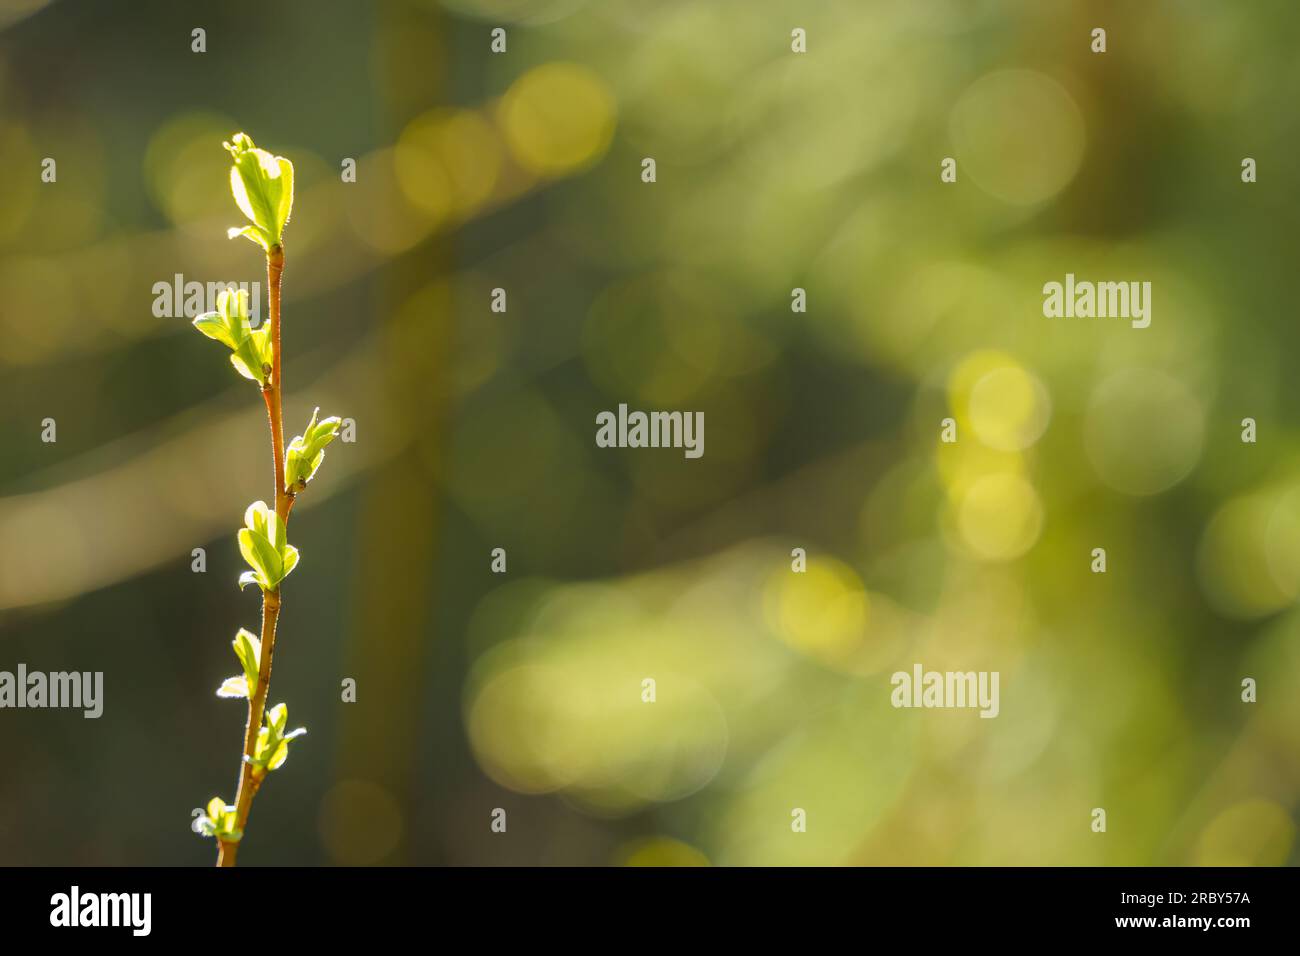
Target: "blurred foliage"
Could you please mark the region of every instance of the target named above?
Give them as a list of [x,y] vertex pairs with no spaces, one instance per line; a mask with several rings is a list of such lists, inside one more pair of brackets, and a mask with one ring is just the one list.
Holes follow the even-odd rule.
[[[297,203],[285,290],[286,418],[346,407],[358,430],[295,513],[295,538],[314,568],[285,587],[287,653],[275,683],[313,733],[295,746],[296,773],[259,799],[241,863],[1000,864],[1295,864],[1300,776],[1300,392],[1290,387],[1297,334],[1285,256],[1300,206],[1293,109],[1300,10],[1291,2],[1036,3],[1029,0],[664,0],[385,0],[372,4],[109,4],[0,0],[0,443],[0,666],[106,671],[104,717],[11,710],[0,714],[0,746],[17,772],[0,777],[0,862],[208,864],[209,848],[168,825],[229,769],[226,750],[187,745],[242,726],[210,693],[230,636],[255,610],[228,601],[241,562],[226,525],[270,480],[258,410],[186,333],[186,320],[154,315],[155,282],[258,280],[258,257],[227,239],[224,138],[243,128],[294,160]],[[891,709],[888,676],[912,665],[1002,672],[1001,715]],[[620,404],[706,413],[706,455],[596,449],[595,413]],[[1042,318],[1041,286],[1066,274],[1153,282],[1153,324]],[[136,752],[166,754],[142,787]],[[958,183],[939,184],[941,157],[958,157]],[[1259,680],[1259,703],[1240,703],[1241,677]],[[508,54],[489,53],[494,26],[508,28]],[[1109,833],[1089,831],[1091,807],[1107,808]],[[952,416],[962,440],[940,444],[939,421]],[[1108,574],[1089,573],[1092,548],[1107,548]],[[1095,25],[1109,30],[1109,52],[1088,51]],[[1242,157],[1258,159],[1259,183],[1240,182]],[[808,30],[808,54],[789,53],[794,26]],[[193,547],[208,548],[207,574],[189,572]],[[58,183],[40,182],[41,158],[58,159]],[[58,444],[38,441],[45,416],[58,420]],[[643,156],[657,158],[657,183],[639,182]],[[807,574],[790,573],[792,548],[808,550]],[[275,97],[258,66],[276,52]],[[1246,416],[1258,420],[1258,444],[1239,441]],[[808,832],[791,833],[792,807],[807,809]],[[189,51],[193,27],[207,29],[207,53]],[[496,547],[509,553],[505,576],[488,570]],[[808,312],[790,311],[792,288],[807,289]],[[492,289],[508,290],[508,312],[490,311]],[[496,807],[508,811],[508,834],[489,830]]]

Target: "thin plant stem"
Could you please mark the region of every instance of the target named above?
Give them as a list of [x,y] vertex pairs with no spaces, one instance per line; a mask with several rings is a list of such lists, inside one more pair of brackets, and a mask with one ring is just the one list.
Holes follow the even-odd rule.
[[[236,830],[242,833],[246,826],[253,799],[265,774],[253,762],[268,695],[281,598],[279,588],[273,591],[264,591],[260,641],[261,647],[257,687],[250,698],[236,800]],[[271,434],[275,487],[275,511],[286,525],[295,497],[285,485],[285,463],[282,406],[281,313],[281,283],[284,261],[283,246],[275,245],[267,253],[270,337],[273,344],[271,374],[263,391]],[[240,841],[226,841],[218,839],[217,867],[234,867]]]

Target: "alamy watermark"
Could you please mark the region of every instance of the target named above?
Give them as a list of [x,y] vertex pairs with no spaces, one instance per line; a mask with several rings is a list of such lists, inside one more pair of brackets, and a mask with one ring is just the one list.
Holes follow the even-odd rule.
[[900,671],[892,675],[891,684],[894,688],[891,694],[891,703],[896,708],[979,708],[981,718],[995,718],[1000,712],[999,690],[1000,672],[974,671],[956,672],[925,671],[920,663],[915,663],[911,673]]
[[51,898],[50,926],[61,928],[92,927],[130,927],[134,936],[141,937],[151,935],[151,894],[146,892],[124,893],[82,893],[77,885],[73,885],[68,893],[56,893]]
[[31,709],[51,708],[58,709],[82,709],[84,719],[97,719],[103,714],[103,672],[51,672],[29,671],[24,663],[19,663],[15,672],[0,671],[0,708]]
[[217,300],[220,293],[227,290],[247,292],[250,324],[254,329],[261,325],[262,294],[260,282],[200,282],[196,280],[186,281],[183,274],[177,273],[170,282],[164,280],[154,283],[152,290],[154,295],[153,316],[160,318],[186,318],[193,319],[205,313],[218,310]]
[[1043,285],[1043,315],[1049,318],[1130,318],[1132,328],[1147,328],[1151,322],[1151,282],[1076,281],[1074,273],[1067,273],[1064,283],[1053,281]]
[[644,448],[682,448],[687,459],[699,459],[704,453],[704,412],[629,411],[626,403],[618,405],[618,411],[600,411],[596,417],[597,430],[595,439],[597,447]]

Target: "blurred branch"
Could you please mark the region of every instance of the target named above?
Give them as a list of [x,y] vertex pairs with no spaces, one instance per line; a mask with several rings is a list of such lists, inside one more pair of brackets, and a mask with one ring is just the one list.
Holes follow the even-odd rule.
[[[227,403],[221,396],[200,412],[203,421],[166,440],[152,439],[161,429],[136,439],[153,447],[122,464],[47,490],[0,498],[0,610],[60,601],[125,579],[188,556],[190,549],[230,530],[230,520],[254,495],[251,481],[210,481],[203,476],[232,472],[241,475],[258,475],[264,448],[249,449],[246,434],[264,414],[263,409],[224,414],[216,410]],[[380,414],[372,383],[381,376],[374,336],[304,390],[315,404],[349,408],[364,426],[363,437],[348,454],[335,456],[329,474],[317,482],[303,507],[312,508],[341,490],[350,479],[387,459],[410,440],[410,435],[389,428]]]

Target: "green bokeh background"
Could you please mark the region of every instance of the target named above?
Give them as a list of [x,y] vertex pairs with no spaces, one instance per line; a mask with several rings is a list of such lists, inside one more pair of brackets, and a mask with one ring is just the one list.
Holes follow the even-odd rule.
[[[289,526],[303,559],[287,586],[271,697],[311,730],[257,798],[240,864],[1294,864],[1300,779],[1300,444],[1294,303],[1299,9],[1293,3],[776,0],[387,0],[375,3],[0,2],[0,669],[105,671],[105,715],[0,710],[0,864],[210,864],[214,847],[188,831],[190,809],[233,794],[244,712],[212,692],[236,667],[228,640],[259,617],[256,596],[237,591],[239,516],[271,486],[262,402],[183,318],[154,317],[155,282],[261,279],[258,249],[224,235],[237,222],[220,141],[240,128],[297,166],[285,272],[285,428],[298,432],[315,406],[356,419],[357,443],[334,446]],[[912,667],[1001,672],[1001,715],[892,709],[889,676]],[[595,415],[618,406],[705,412],[705,455],[595,447]],[[1152,324],[1043,318],[1041,286],[1071,272],[1089,280],[1152,281]],[[508,53],[491,54],[489,30],[507,28]],[[507,549],[508,573],[490,573],[491,549]],[[57,159],[58,183],[40,182],[42,158]],[[207,549],[207,574],[190,572],[193,547]],[[1242,678],[1258,680],[1258,703],[1241,702]],[[1092,28],[1107,29],[1107,53],[1090,52]],[[938,165],[951,155],[959,180],[942,185]],[[1258,161],[1258,183],[1241,182],[1242,158]],[[951,416],[960,440],[941,445],[940,423]],[[490,311],[491,289],[507,290],[508,312]],[[791,53],[793,28],[807,30],[808,53]],[[44,418],[57,420],[58,443],[39,441]],[[807,550],[808,572],[791,572],[791,549]],[[657,183],[641,182],[642,158],[656,158]],[[791,832],[791,809],[807,811],[807,833]]]

